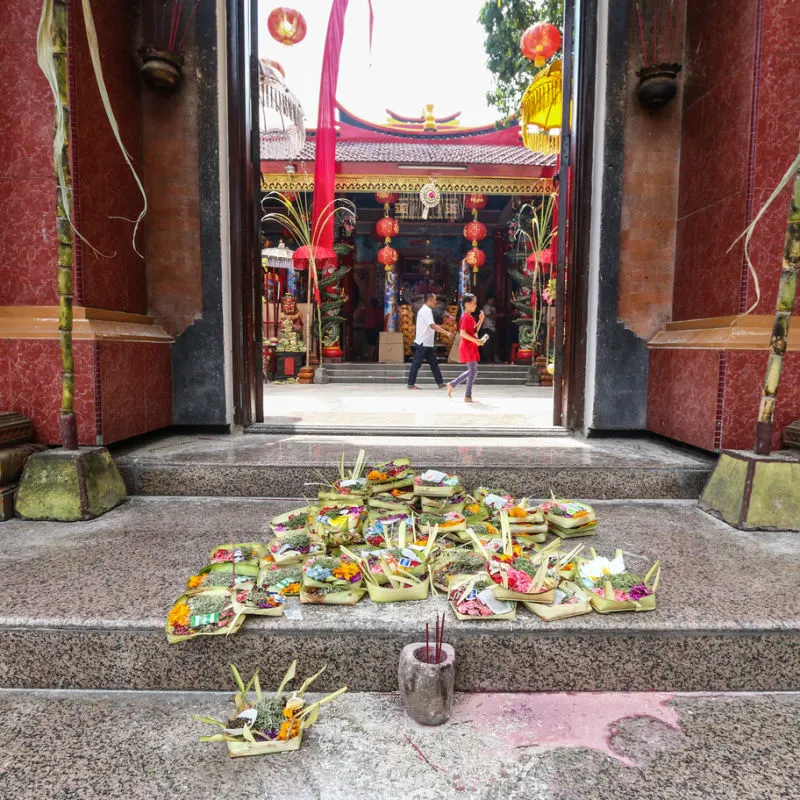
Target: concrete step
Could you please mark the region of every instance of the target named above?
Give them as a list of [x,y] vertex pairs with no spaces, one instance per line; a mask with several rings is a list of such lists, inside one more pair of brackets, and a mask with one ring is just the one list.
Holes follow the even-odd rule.
[[[793,587],[800,563],[795,535],[776,533],[743,534],[704,514],[689,502],[598,502],[599,535],[585,541],[605,554],[623,547],[632,568],[643,569],[660,557],[663,571],[656,612],[584,616],[547,624],[522,608],[514,622],[456,622],[443,597],[411,603],[376,605],[365,599],[354,607],[302,606],[292,599],[283,618],[249,619],[237,634],[168,645],[163,628],[167,612],[189,576],[204,564],[212,547],[226,541],[267,541],[268,519],[295,506],[297,501],[236,498],[132,498],[122,507],[97,520],[72,524],[11,522],[0,525],[0,545],[5,567],[0,588],[0,686],[23,688],[182,690],[229,690],[228,663],[234,663],[248,671],[259,665],[265,687],[276,684],[287,663],[298,657],[309,674],[328,664],[318,686],[321,691],[345,685],[356,691],[394,691],[396,658],[405,644],[419,640],[437,612],[446,613],[447,637],[460,655],[456,683],[460,691],[789,691],[800,685],[800,605]],[[19,728],[31,736],[42,727]]]
[[[407,384],[407,375],[392,376],[359,374],[350,376],[342,374],[343,375],[332,375],[326,382],[332,384],[344,384],[351,385],[376,383],[401,386]],[[524,378],[498,378],[479,375],[479,386],[524,386],[526,382]],[[416,384],[422,386],[432,386],[436,384],[432,378],[418,378]],[[454,379],[455,375],[443,374],[444,382]]]
[[405,428],[375,430],[375,436],[364,435],[364,429],[355,426],[348,431],[321,428],[306,435],[293,435],[291,418],[277,422],[291,429],[285,434],[276,434],[273,427],[253,426],[252,431],[265,431],[259,435],[158,437],[141,444],[115,449],[116,458],[131,493],[152,495],[247,496],[293,497],[303,494],[306,481],[335,480],[343,453],[347,463],[353,463],[362,447],[374,464],[402,455],[408,456],[415,468],[442,467],[458,472],[470,490],[482,485],[500,485],[519,496],[549,497],[552,491],[565,496],[605,499],[636,498],[698,498],[714,464],[710,457],[649,439],[605,438],[580,439],[568,436],[564,430],[547,429],[529,436],[520,428],[462,432],[457,416],[454,428],[438,430]]
[[[230,693],[27,691],[1,691],[0,696],[0,730],[9,767],[4,773],[4,795],[15,800],[78,797],[88,800],[100,798],[217,800],[222,797],[310,800],[397,800],[433,800],[519,798],[530,800],[649,798],[664,800],[735,797],[745,800],[796,797],[800,702],[799,694],[606,694],[576,695],[489,694],[457,695],[449,724],[426,728],[408,719],[396,694],[348,693],[322,709],[318,722],[305,734],[299,752],[241,760],[227,758],[224,744],[197,741],[211,729],[191,716],[226,717]],[[246,675],[269,659],[262,652],[262,661],[238,665]],[[392,673],[395,665],[387,660],[383,668]]]

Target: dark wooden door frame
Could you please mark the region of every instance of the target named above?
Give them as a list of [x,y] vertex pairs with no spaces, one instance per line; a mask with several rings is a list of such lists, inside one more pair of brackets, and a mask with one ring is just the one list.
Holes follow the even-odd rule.
[[[565,61],[565,83],[568,69],[571,74],[574,125],[562,142],[562,170],[560,176],[560,190],[563,196],[569,190],[568,209],[558,239],[558,264],[560,281],[562,265],[569,265],[569,281],[562,285],[564,318],[562,325],[564,344],[562,365],[563,377],[555,392],[556,407],[554,419],[572,430],[584,430],[584,394],[586,375],[589,271],[589,253],[592,189],[592,156],[594,129],[597,28],[597,0],[565,0],[565,15],[574,8],[574,28],[570,19],[565,19],[565,37],[570,36],[572,57]],[[565,54],[569,52],[565,40]],[[564,170],[565,154],[568,162]]]
[[260,263],[258,198],[259,184],[258,75],[258,15],[257,0],[227,0],[227,29],[229,185],[232,347],[234,424],[243,427],[263,420],[263,386],[262,309],[263,277]]
[[[234,416],[234,424],[244,426],[263,421],[262,272],[260,263],[259,222],[260,179],[257,82],[258,78],[258,0],[227,0],[230,235]],[[559,177],[562,197],[567,194],[568,172],[572,172],[568,203],[562,204],[557,245],[557,283],[560,300],[556,316],[556,373],[554,381],[554,423],[581,431],[584,424],[584,391],[586,372],[586,337],[589,272],[589,242],[592,184],[591,176],[594,129],[594,93],[597,38],[597,0],[565,0],[564,51],[565,110],[569,108],[568,94],[575,107],[575,129],[566,128],[562,140],[562,167]]]

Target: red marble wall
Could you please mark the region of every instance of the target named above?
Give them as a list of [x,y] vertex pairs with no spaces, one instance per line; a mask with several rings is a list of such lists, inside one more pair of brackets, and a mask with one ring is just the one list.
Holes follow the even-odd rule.
[[[71,144],[78,223],[82,235],[98,252],[81,240],[76,241],[77,302],[81,305],[137,313],[147,313],[147,295],[145,262],[132,248],[133,223],[142,209],[142,196],[116,142],[102,104],[90,57],[80,1],[70,3],[70,38],[71,100],[75,131]],[[137,5],[126,0],[105,0],[93,5],[94,22],[97,29],[103,73],[111,104],[118,123],[122,140],[142,180],[142,131],[141,86],[136,53]],[[144,227],[140,226],[137,238],[138,251],[144,255]]]
[[720,353],[714,350],[700,350],[684,351],[676,349],[658,349],[650,351],[648,405],[648,430],[710,451],[715,448],[715,430],[718,405],[719,383],[709,380],[709,376],[718,376],[720,368]]
[[[730,247],[765,202],[797,154],[800,112],[800,44],[795,33],[800,29],[800,3],[789,0],[712,0],[687,4],[685,83],[682,129],[673,310],[674,321],[736,315],[751,306],[756,299],[755,286],[745,264],[742,242]],[[648,429],[706,449],[751,449],[767,357],[766,351],[732,351],[653,348],[650,352]],[[750,253],[762,293],[756,314],[774,314],[790,192],[787,188],[761,219],[752,239]],[[784,426],[800,416],[800,352],[788,353],[775,419],[774,447],[779,447]],[[800,297],[794,313],[800,313]]]
[[[660,349],[651,349],[648,402],[648,430],[708,450],[753,448],[757,415],[762,392],[768,353],[755,351],[723,351],[707,349]],[[782,445],[782,432],[787,425],[800,417],[800,352],[790,352],[786,356],[774,423],[773,449],[780,449]]]
[[1,0],[0,5],[0,50],[3,54],[3,68],[0,75],[0,305],[52,304],[56,302],[55,273],[56,250],[55,227],[55,183],[52,155],[53,95],[36,61],[36,34],[42,5],[28,0]]

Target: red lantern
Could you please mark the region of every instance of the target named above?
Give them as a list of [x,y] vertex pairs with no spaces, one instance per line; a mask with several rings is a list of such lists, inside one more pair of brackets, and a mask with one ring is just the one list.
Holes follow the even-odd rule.
[[398,194],[394,193],[384,192],[379,192],[374,195],[377,202],[382,205],[386,206],[395,203],[398,199]]
[[304,39],[307,31],[306,22],[302,14],[292,8],[280,7],[275,9],[269,14],[267,25],[270,34],[275,40],[284,45],[291,46],[298,43]]
[[384,216],[377,221],[375,230],[378,236],[383,239],[397,236],[400,228],[399,223],[394,217]]
[[486,254],[479,248],[475,247],[468,251],[465,257],[465,262],[476,271],[486,263]]
[[463,234],[466,239],[474,243],[481,241],[486,237],[487,233],[486,226],[481,222],[477,220],[473,220],[465,225],[463,230]]
[[471,194],[465,196],[464,207],[468,210],[478,211],[484,209],[488,202],[488,198],[482,194]]
[[525,57],[533,61],[537,67],[542,67],[559,49],[561,45],[561,35],[558,29],[550,23],[540,22],[528,28],[520,39],[520,50]]
[[398,254],[396,250],[389,246],[385,246],[378,251],[377,258],[379,262],[386,267],[391,267],[398,261]]

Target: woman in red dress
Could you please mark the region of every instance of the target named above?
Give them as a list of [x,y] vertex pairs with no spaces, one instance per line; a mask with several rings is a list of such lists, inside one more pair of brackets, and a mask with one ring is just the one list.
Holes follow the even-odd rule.
[[472,388],[477,374],[479,355],[478,349],[485,341],[476,337],[484,321],[484,313],[480,313],[477,324],[473,315],[477,308],[477,300],[474,294],[468,293],[462,297],[462,315],[459,327],[460,338],[459,353],[459,360],[466,365],[468,369],[447,385],[448,395],[452,400],[454,387],[466,381],[465,402],[472,403]]

